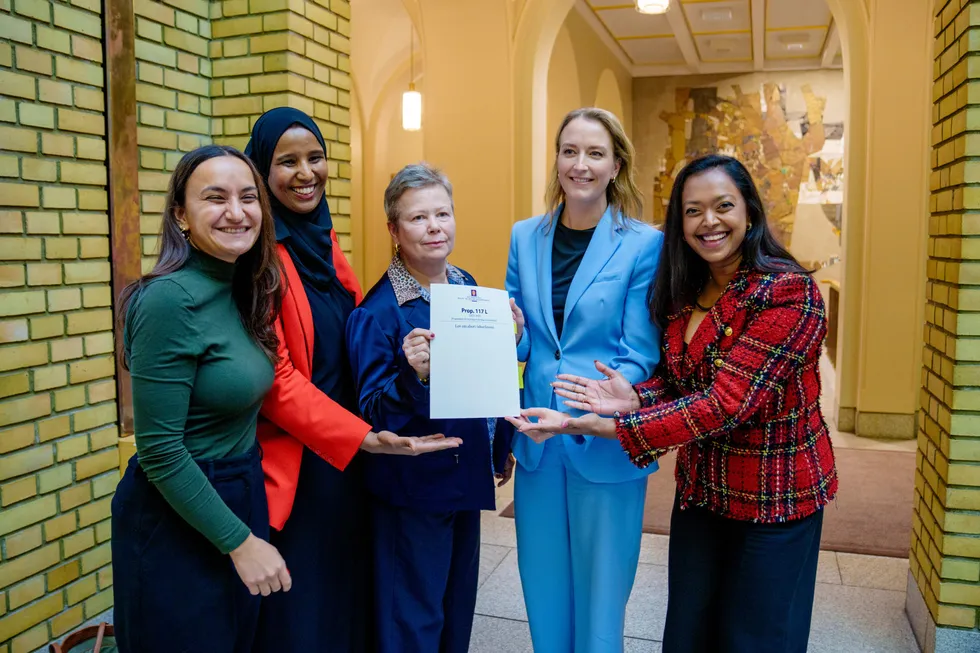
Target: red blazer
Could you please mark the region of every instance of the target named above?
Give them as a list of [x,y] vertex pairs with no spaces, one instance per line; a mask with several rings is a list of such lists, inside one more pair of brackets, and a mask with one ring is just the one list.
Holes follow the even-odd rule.
[[[277,249],[285,271],[286,284],[281,315],[275,326],[279,340],[278,352],[280,361],[276,368],[274,382],[262,405],[257,434],[263,453],[263,464],[271,527],[281,530],[289,517],[294,501],[304,445],[339,470],[345,469],[372,427],[333,401],[311,383],[314,326],[310,306],[297,270],[285,247],[280,244]],[[333,259],[338,279],[354,295],[356,304],[362,300],[362,294],[358,282],[340,247],[336,234],[332,231]]]
[[826,329],[823,301],[815,282],[809,275],[793,273],[769,274],[742,269],[697,329],[689,344],[683,343],[692,307],[670,318],[664,333],[662,362],[651,380],[636,386],[643,409],[618,418],[617,436],[635,464],[643,467],[673,447],[679,446],[676,474],[678,496],[682,507],[703,506],[718,514],[738,520],[769,523],[801,518],[813,513],[835,497],[838,481],[829,433],[820,410],[819,356]]

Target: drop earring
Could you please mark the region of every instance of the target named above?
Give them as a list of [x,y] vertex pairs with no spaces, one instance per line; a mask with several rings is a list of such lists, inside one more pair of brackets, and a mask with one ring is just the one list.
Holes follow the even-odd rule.
[[190,234],[190,230],[188,229],[181,229],[181,234],[185,240],[189,242]]

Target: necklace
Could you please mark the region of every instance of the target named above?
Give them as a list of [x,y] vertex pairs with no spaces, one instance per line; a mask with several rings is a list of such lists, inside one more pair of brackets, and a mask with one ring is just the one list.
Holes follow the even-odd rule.
[[705,306],[701,304],[699,300],[701,295],[704,291],[705,287],[706,286],[702,285],[698,292],[696,297],[695,304],[696,308],[703,312],[708,313],[712,309],[718,298],[717,297],[711,306]]

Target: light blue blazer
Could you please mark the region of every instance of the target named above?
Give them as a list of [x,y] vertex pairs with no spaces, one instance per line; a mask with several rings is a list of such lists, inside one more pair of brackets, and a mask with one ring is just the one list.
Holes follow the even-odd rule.
[[[516,223],[512,230],[506,284],[507,290],[524,312],[527,326],[518,347],[518,359],[527,363],[524,374],[524,407],[548,407],[581,415],[567,407],[550,385],[561,372],[596,378],[595,359],[619,370],[633,385],[650,378],[660,358],[660,333],[650,320],[647,296],[658,262],[663,238],[661,232],[644,223],[627,219],[622,227],[615,225],[609,208],[597,225],[592,239],[567,293],[562,337],[558,339],[552,303],[552,253],[555,228],[547,228],[547,216],[539,216]],[[655,463],[642,470],[632,464],[617,441],[588,437],[562,435],[568,457],[577,472],[589,481],[600,483],[623,482],[642,477],[658,469]],[[514,456],[526,470],[533,471],[538,465],[545,447],[516,432],[513,443]]]

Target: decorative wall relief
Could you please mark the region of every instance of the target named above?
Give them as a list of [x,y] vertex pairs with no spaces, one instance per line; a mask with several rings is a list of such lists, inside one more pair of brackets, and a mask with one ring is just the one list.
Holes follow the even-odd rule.
[[[717,88],[677,88],[675,95],[675,111],[661,113],[660,117],[668,126],[669,142],[654,183],[654,217],[656,222],[662,223],[676,174],[688,161],[705,154],[719,152],[738,158],[750,171],[761,193],[771,228],[778,239],[788,247],[791,241],[798,203],[825,204],[840,204],[843,178],[843,124],[825,125],[822,120],[827,99],[815,96],[808,84],[800,87],[806,107],[802,112],[788,113],[786,109],[786,90],[783,86],[766,82],[760,92],[743,92],[740,86],[732,85],[732,97],[719,96]],[[839,230],[839,211],[835,211],[838,220],[835,226]]]

